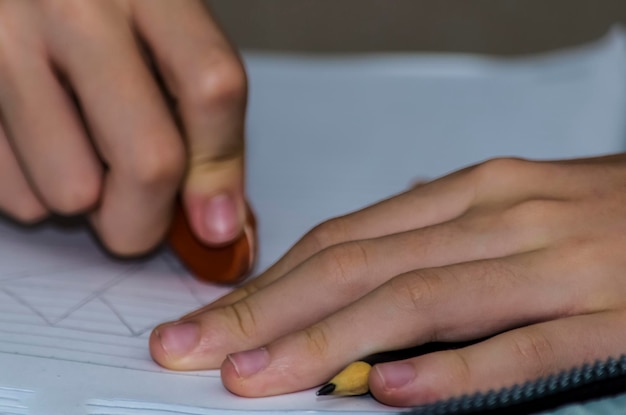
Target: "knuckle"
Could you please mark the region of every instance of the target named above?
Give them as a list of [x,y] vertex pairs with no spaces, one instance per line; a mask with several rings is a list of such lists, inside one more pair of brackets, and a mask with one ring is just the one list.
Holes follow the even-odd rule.
[[56,213],[64,215],[73,215],[86,212],[95,206],[98,202],[100,197],[102,184],[100,179],[97,175],[89,174],[74,175],[64,181],[61,187],[53,192],[48,191],[44,193],[44,197],[49,208]]
[[345,219],[339,217],[323,222],[312,229],[304,238],[304,242],[311,247],[314,252],[318,252],[342,242],[347,239],[347,233]]
[[224,57],[218,59],[214,62],[207,64],[185,80],[182,87],[181,99],[193,108],[202,111],[244,106],[247,98],[247,78],[242,63],[229,53]]
[[224,312],[233,330],[245,339],[253,338],[258,334],[257,325],[257,320],[253,308],[247,300],[245,299],[233,303],[224,307]]
[[511,337],[511,347],[513,353],[520,365],[529,376],[537,378],[551,374],[555,369],[554,360],[555,362],[555,355],[551,343],[544,334],[537,330],[532,330],[528,329],[518,333]]
[[487,191],[496,189],[497,190],[510,186],[514,180],[518,178],[529,162],[521,158],[507,157],[501,157],[488,160],[475,166],[471,171],[478,190],[482,190]]
[[494,175],[500,175],[504,174],[506,175],[517,172],[525,163],[526,161],[520,158],[510,157],[497,157],[483,162],[478,165],[478,169],[482,170],[483,173],[489,176]]
[[324,322],[320,322],[303,330],[303,335],[305,339],[307,352],[308,351],[312,356],[321,358],[326,356],[330,348],[328,329],[328,327]]
[[257,280],[254,280],[240,287],[239,290],[241,292],[242,298],[249,297],[251,296],[260,290],[260,288]]
[[398,309],[412,313],[418,312],[430,309],[437,301],[440,295],[442,280],[438,275],[427,270],[415,270],[392,279],[388,284],[392,301]]
[[328,285],[341,292],[352,289],[354,285],[358,282],[359,278],[354,278],[358,270],[367,267],[367,252],[362,242],[354,241],[339,244],[326,249],[321,252],[319,259],[321,262],[320,267],[323,271],[322,277],[328,281]]
[[181,146],[177,143],[176,145],[162,145],[156,144],[151,146],[147,146],[139,152],[140,156],[126,162],[125,169],[129,171],[129,175],[139,186],[150,188],[161,188],[164,186],[175,186],[179,183],[183,176],[186,162]]

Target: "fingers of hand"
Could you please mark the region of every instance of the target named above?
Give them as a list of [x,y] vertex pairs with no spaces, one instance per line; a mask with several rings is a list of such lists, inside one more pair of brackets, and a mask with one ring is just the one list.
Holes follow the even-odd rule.
[[[277,279],[259,291],[254,281],[218,302],[184,317],[185,321],[193,320],[202,326],[202,337],[211,338],[212,345],[218,338],[220,347],[206,348],[206,342],[199,340],[204,350],[191,349],[177,355],[167,343],[172,338],[165,333],[180,323],[165,325],[158,328],[160,347],[156,342],[153,349],[157,361],[168,367],[184,367],[191,369],[214,367],[227,353],[261,345],[288,333],[311,325],[363,296],[396,275],[413,270],[483,258],[487,252],[492,255],[504,255],[515,250],[516,242],[504,241],[495,234],[486,231],[481,234],[481,243],[475,243],[470,225],[462,226],[453,221],[419,230],[366,240],[347,242],[324,249],[295,268],[286,277]],[[170,350],[166,355],[161,349]]]
[[[113,252],[124,255],[141,253],[151,248],[161,239],[169,224],[173,199],[184,169],[184,145],[158,86],[143,57],[132,29],[128,11],[114,3],[89,3],[72,3],[72,7],[54,9],[47,16],[51,53],[75,90],[96,148],[107,168],[99,207],[91,216],[93,225],[104,242]],[[78,18],[60,24],[63,19],[70,17],[68,13]]]
[[[128,2],[101,3],[83,2],[3,2],[3,21],[0,30],[0,103],[5,127],[21,169],[32,190],[47,209],[64,214],[73,214],[91,211],[92,222],[103,242],[113,252],[124,255],[141,253],[153,247],[160,240],[169,224],[171,205],[185,167],[184,145],[156,81],[147,65],[131,24],[131,11]],[[74,94],[78,105],[74,104],[69,94]]]
[[[492,210],[483,211],[475,209],[459,218],[420,229],[364,240],[355,240],[332,245],[331,241],[352,239],[359,232],[346,225],[351,220],[350,216],[342,218],[333,225],[337,231],[319,231],[332,228],[330,222],[303,239],[299,254],[295,247],[283,261],[294,261],[292,270],[282,277],[275,271],[272,277],[263,276],[214,304],[184,317],[184,321],[192,320],[202,327],[198,346],[177,355],[166,343],[171,338],[165,334],[173,325],[166,324],[158,329],[160,336],[154,337],[153,354],[158,362],[167,367],[194,369],[214,367],[229,352],[260,346],[292,331],[302,329],[326,317],[381,285],[396,275],[419,269],[391,282],[393,287],[405,287],[401,292],[423,292],[424,282],[438,281],[438,274],[450,274],[440,279],[448,281],[470,275],[479,279],[492,278],[491,285],[485,283],[483,288],[515,285],[516,261],[527,261],[523,255],[514,260],[476,261],[482,259],[504,257],[515,253],[536,250],[546,241],[542,233],[551,227],[545,225],[546,220],[562,209],[547,202],[533,207],[526,206],[510,208],[504,207],[506,214],[494,215]],[[457,333],[448,335],[469,337],[505,327],[501,324],[515,324],[529,317],[516,311],[513,315],[498,315],[498,322],[485,325],[480,333]],[[478,289],[473,289],[475,283],[464,279],[466,290],[477,295],[467,297],[485,304],[484,293]],[[330,245],[297,265],[292,258],[297,255],[307,256],[301,252],[313,252],[325,245]],[[377,210],[373,209],[368,212],[359,212],[362,220],[377,222]],[[527,210],[543,212],[539,221],[528,217]],[[399,299],[396,295],[379,299],[381,305],[390,304],[390,299]],[[514,223],[521,223],[520,232],[509,232]],[[386,202],[387,212],[396,203],[393,199]],[[460,263],[434,271],[424,269]],[[490,313],[507,304],[498,301]],[[436,308],[438,315],[448,315],[448,310]],[[536,262],[540,262],[541,255],[536,253],[531,257]],[[430,310],[419,310],[420,315],[430,315]],[[408,203],[407,195],[401,195],[404,205]],[[416,288],[410,286],[412,280],[417,280]],[[170,349],[169,353],[163,353],[163,349]],[[508,277],[499,280],[500,275]]]
[[39,200],[31,188],[26,178],[23,174],[17,160],[14,155],[1,125],[0,126],[0,211],[6,214],[20,222],[28,224],[36,222],[47,216],[47,209]]
[[[492,210],[475,210],[456,219],[415,230],[400,230],[398,234],[393,234],[394,228],[385,235],[383,227],[375,232],[358,224],[365,222],[374,228],[387,217],[410,216],[410,209],[400,213],[396,207],[418,204],[411,200],[415,195],[403,194],[358,212],[331,220],[316,227],[303,238],[279,261],[258,277],[213,303],[188,314],[185,318],[198,315],[208,310],[228,305],[241,300],[286,276],[307,279],[319,286],[337,286],[332,277],[360,262],[365,267],[373,267],[367,273],[378,273],[378,284],[393,276],[414,269],[433,267],[480,259],[494,258],[538,249],[545,245],[553,238],[564,211],[559,201],[532,201],[506,208],[500,215],[494,215]],[[351,274],[335,280],[350,281],[354,284],[362,280],[362,272],[355,270]],[[356,256],[362,256],[361,261],[350,260]],[[367,240],[358,240],[358,237],[372,236]],[[318,257],[316,261],[309,261],[313,257]],[[300,265],[299,271],[292,271]],[[303,287],[309,287],[303,281]]]
[[[333,314],[320,322],[270,343],[265,348],[267,358],[265,366],[254,373],[242,371],[239,359],[247,361],[249,352],[232,354],[222,367],[222,377],[227,389],[242,396],[259,396],[291,392],[312,387],[324,381],[352,361],[376,352],[398,349],[437,340],[463,340],[480,335],[496,327],[502,327],[507,316],[502,316],[502,321],[487,320],[479,316],[489,315],[498,304],[488,304],[483,300],[483,309],[468,309],[467,305],[498,276],[492,275],[487,277],[482,267],[476,266],[473,273],[457,277],[451,272],[433,269],[406,274],[395,278],[374,291]],[[476,293],[463,299],[460,305],[453,294],[459,292]],[[499,284],[499,291],[509,291],[504,284]],[[250,352],[252,356],[265,356],[260,353]],[[498,292],[504,297],[507,292]]]
[[[459,183],[460,178],[455,176],[446,181],[442,179],[435,183],[426,183],[421,190],[404,193],[380,202],[353,213],[329,220],[315,227],[291,248],[280,260],[259,276],[215,302],[189,314],[185,318],[197,315],[205,311],[234,303],[263,288],[281,278],[313,256],[325,250],[330,250],[324,255],[334,258],[342,257],[335,251],[343,249],[352,242],[389,236],[442,223],[461,215],[467,208],[473,197],[471,187]],[[405,239],[400,238],[401,243],[411,243],[412,252],[406,252],[405,257],[421,258],[424,266],[435,266],[437,262],[427,262],[434,258],[426,258],[442,247],[443,243],[458,241],[455,225],[432,228],[428,234],[415,235]],[[429,237],[441,231],[446,236],[431,244]],[[385,242],[390,238],[383,238]],[[442,251],[437,254],[441,257]]]
[[605,312],[596,314],[583,315],[556,320],[517,329],[501,334],[483,342],[459,350],[439,352],[403,361],[375,365],[370,375],[370,390],[376,398],[385,403],[398,406],[421,405],[456,396],[499,389],[542,377],[611,356],[620,356],[626,343],[626,314],[622,312]]
[[[246,219],[243,191],[243,121],[245,113],[246,79],[241,63],[199,0],[179,3],[165,2],[145,4],[138,2],[95,3],[57,2],[43,4],[12,2],[2,3],[12,16],[31,20],[25,24],[3,25],[2,66],[0,74],[6,81],[14,73],[23,81],[9,84],[23,87],[3,101],[14,103],[24,96],[28,105],[3,110],[9,135],[16,138],[14,148],[33,189],[51,209],[66,214],[80,213],[99,205],[92,217],[93,224],[105,244],[114,252],[125,255],[144,252],[156,244],[168,225],[173,196],[180,182],[185,165],[184,150],[180,135],[137,39],[141,37],[156,60],[171,95],[175,97],[183,130],[188,137],[191,166],[185,198],[189,212],[208,242],[223,243],[239,235]],[[97,151],[97,157],[80,123],[80,117],[56,76],[57,72],[66,78],[78,101]],[[25,112],[38,114],[45,122],[25,123]],[[19,49],[19,59],[7,59],[11,47]],[[99,157],[105,163],[107,175],[103,178]],[[54,111],[37,111],[41,105]],[[16,62],[11,67],[3,62]]]
[[[18,2],[6,5],[7,20],[0,29],[0,106],[3,124],[12,147],[1,149],[6,153],[13,151],[22,172],[32,190],[46,208],[60,214],[73,214],[83,212],[93,207],[98,201],[101,182],[101,165],[90,145],[70,97],[61,85],[47,59],[37,36],[38,30],[28,29],[36,23],[22,15],[26,14],[32,18],[32,4],[22,4]],[[7,154],[7,158],[14,157]]]
[[[622,176],[611,168],[610,183],[588,181],[604,169],[562,164],[546,165],[515,160],[499,160],[457,173],[414,190],[415,194],[440,186],[445,196],[446,183],[459,179],[459,189],[472,189],[455,215],[437,221],[433,219],[417,230],[383,235],[364,240],[354,238],[343,217],[334,235],[315,239],[304,238],[297,253],[294,247],[290,262],[283,261],[287,274],[278,272],[253,289],[244,289],[231,298],[232,305],[189,316],[189,320],[205,330],[195,338],[192,355],[181,354],[182,360],[162,358],[162,364],[192,369],[201,362],[214,368],[222,354],[231,353],[222,366],[223,383],[234,392],[248,397],[289,392],[317,385],[351,361],[373,352],[412,346],[432,341],[457,341],[478,338],[533,323],[623,308],[623,279],[617,275],[624,265],[618,248],[623,246],[622,193],[611,191],[617,185],[621,190]],[[537,183],[540,173],[552,172],[556,180],[545,185],[530,186],[523,177]],[[406,268],[413,270],[384,282]],[[413,376],[406,366],[405,378]],[[537,168],[522,174],[530,165]],[[243,321],[241,329],[230,330]],[[388,274],[388,267],[399,267]]]
[[[547,321],[599,310],[593,294],[583,297],[579,295],[584,286],[575,282],[585,273],[577,273],[575,267],[555,267],[554,257],[561,257],[562,252],[534,251],[529,253],[502,258],[468,262],[450,266],[412,271],[392,279],[375,290],[308,328],[286,336],[266,345],[263,353],[257,351],[232,354],[222,367],[222,374],[225,386],[235,393],[246,396],[258,396],[285,393],[312,387],[328,378],[328,372],[336,373],[351,361],[370,354],[388,350],[394,350],[432,342],[456,342],[480,338],[538,321]],[[263,357],[263,366],[247,362]],[[258,371],[248,372],[241,368],[255,367]]]
[[[419,257],[430,259],[421,266],[433,266],[473,259],[485,258],[540,248],[556,237],[555,233],[563,221],[562,206],[549,192],[533,192],[529,200],[519,195],[528,196],[524,190],[527,185],[517,177],[528,171],[535,172],[528,167],[541,168],[542,174],[548,174],[540,164],[514,159],[497,159],[453,173],[440,179],[424,183],[410,191],[382,201],[353,213],[326,221],[312,229],[282,258],[259,277],[250,283],[256,291],[280,278],[312,256],[328,248],[348,242],[381,237],[421,229],[428,232],[420,235],[420,242],[413,245]],[[247,289],[237,290],[219,302],[222,306],[245,297]],[[459,243],[446,249],[445,244],[454,242],[463,232],[466,245]],[[498,197],[496,210],[488,203]],[[494,189],[507,189],[494,197]],[[445,226],[433,226],[446,223],[451,222]]]
[[[395,270],[401,270],[408,266],[406,261],[390,262],[396,266],[386,267],[390,255],[407,256],[411,245],[406,244],[407,235],[399,235],[383,249],[372,241],[351,242],[328,248],[293,270],[288,278],[281,278],[257,291],[253,283],[239,290],[238,298],[230,296],[232,303],[211,305],[208,309],[185,316],[182,321],[194,321],[202,327],[202,338],[197,345],[205,350],[192,349],[176,355],[167,343],[171,339],[167,332],[171,329],[175,329],[179,322],[158,327],[160,345],[154,343],[153,354],[158,362],[168,367],[179,367],[183,363],[188,369],[213,367],[221,362],[227,353],[258,346],[292,331],[306,327],[363,295],[390,278]],[[207,347],[210,338],[212,348]],[[162,353],[162,349],[171,351]]]
[[189,149],[189,164],[184,189],[184,198],[193,230],[204,241],[211,244],[221,244],[231,241],[241,233],[246,219],[246,209],[243,191],[244,124],[247,94],[247,80],[242,63],[201,2],[197,1],[177,2],[159,0],[151,3],[135,2],[137,24],[154,55],[169,92],[173,97]]

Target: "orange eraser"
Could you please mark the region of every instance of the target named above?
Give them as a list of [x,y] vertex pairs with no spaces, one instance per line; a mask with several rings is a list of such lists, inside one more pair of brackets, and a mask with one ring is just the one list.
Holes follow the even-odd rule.
[[200,241],[192,231],[181,203],[177,202],[173,219],[167,239],[171,247],[191,273],[197,278],[207,282],[225,284],[236,284],[245,278],[251,270],[254,262],[255,254],[255,244],[256,222],[253,214],[249,208],[247,214],[248,219],[241,236],[229,245],[214,247],[209,246]]

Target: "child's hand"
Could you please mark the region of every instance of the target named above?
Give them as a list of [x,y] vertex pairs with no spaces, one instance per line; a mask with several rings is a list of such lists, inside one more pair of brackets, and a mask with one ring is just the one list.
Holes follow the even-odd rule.
[[351,362],[369,354],[436,341],[457,342],[498,334],[490,339],[459,350],[438,352],[402,362],[376,365],[370,376],[370,391],[382,402],[399,406],[421,404],[464,393],[507,386],[597,359],[626,352],[626,154],[612,157],[562,162],[534,162],[511,159],[494,160],[456,172],[358,212],[329,221],[311,231],[268,271],[220,300],[177,321],[159,326],[150,337],[151,355],[163,366],[180,370],[220,368],[225,387],[242,396],[260,396],[280,394],[321,385]]
[[197,235],[206,242],[220,244],[234,239],[241,231],[245,216],[243,189],[243,130],[246,99],[246,78],[241,62],[200,1],[151,0],[147,1],[17,0],[0,0],[0,210],[16,220],[27,223],[40,220],[52,212],[67,215],[87,213],[95,230],[110,250],[123,256],[146,252],[161,240],[169,224],[174,197],[181,186],[189,218]]

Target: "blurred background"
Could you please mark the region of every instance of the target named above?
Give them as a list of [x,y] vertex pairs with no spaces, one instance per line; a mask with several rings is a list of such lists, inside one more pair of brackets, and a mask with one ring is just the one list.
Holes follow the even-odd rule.
[[260,269],[266,267],[312,226],[326,219],[354,210],[403,190],[415,179],[433,178],[492,157],[511,156],[539,159],[580,157],[626,150],[626,35],[619,25],[626,22],[626,0],[207,0],[211,9],[241,52],[250,78],[250,96],[247,120],[247,181],[250,198],[260,220]]
[[445,51],[486,53],[502,55],[533,53],[573,45],[599,37],[613,24],[626,21],[626,0],[362,0],[208,0],[209,5],[237,45],[246,50],[321,52],[407,51]]
[[540,159],[580,157],[626,150],[626,35],[618,26],[626,21],[626,0],[207,0],[211,9],[242,53],[251,83],[247,125],[247,181],[250,198],[260,220],[260,270],[268,265],[311,227],[326,219],[356,209],[403,190],[416,179],[433,178],[492,157],[510,156]]

